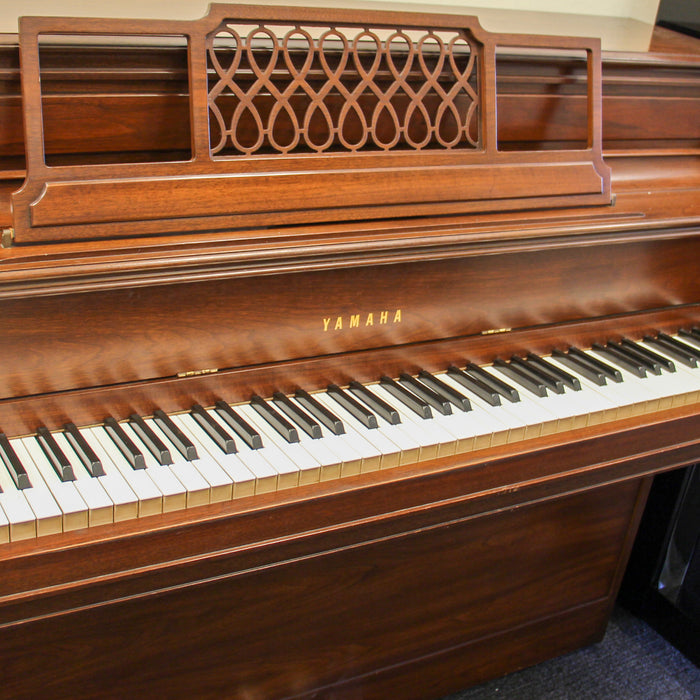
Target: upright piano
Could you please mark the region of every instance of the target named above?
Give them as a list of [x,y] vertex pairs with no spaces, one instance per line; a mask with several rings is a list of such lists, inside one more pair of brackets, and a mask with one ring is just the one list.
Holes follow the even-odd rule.
[[2,697],[434,698],[595,642],[603,635],[654,475],[700,461],[700,53],[695,41],[657,33],[657,50],[642,54],[601,53],[598,40],[487,33],[473,17],[400,12],[215,5],[197,22],[22,17],[17,42],[0,45],[0,656]]

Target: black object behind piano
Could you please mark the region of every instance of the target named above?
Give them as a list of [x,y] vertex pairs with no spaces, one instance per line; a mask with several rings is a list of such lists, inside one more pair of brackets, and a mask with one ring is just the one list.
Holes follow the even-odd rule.
[[700,465],[696,464],[679,471],[658,475],[655,479],[620,594],[620,600],[627,607],[647,621],[696,664],[700,666],[700,554]]

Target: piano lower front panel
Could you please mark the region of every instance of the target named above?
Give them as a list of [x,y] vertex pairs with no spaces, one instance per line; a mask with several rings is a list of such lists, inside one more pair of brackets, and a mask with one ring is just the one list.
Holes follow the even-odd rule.
[[[313,698],[431,698],[589,643],[601,637],[646,495],[649,480],[642,477],[587,490],[484,509],[427,504],[408,513],[395,512],[369,522],[365,517],[339,527],[269,540],[255,548],[240,547],[205,557],[172,561],[169,566],[122,573],[148,582],[140,592],[115,589],[95,606],[77,590],[65,598],[63,609],[41,614],[38,599],[60,598],[68,592],[49,588],[35,593],[34,615],[12,622],[6,618],[12,607],[22,612],[22,596],[4,602],[4,628],[0,637],[0,656],[3,660],[3,693],[8,697],[160,697]],[[173,528],[167,539],[171,557],[178,550],[178,530]],[[83,580],[77,588],[108,586],[106,579]],[[136,538],[123,544],[127,551],[139,546]]]

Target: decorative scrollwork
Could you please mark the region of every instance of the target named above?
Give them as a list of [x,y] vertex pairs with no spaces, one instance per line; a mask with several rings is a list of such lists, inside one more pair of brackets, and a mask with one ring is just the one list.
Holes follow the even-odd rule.
[[479,45],[467,32],[450,29],[406,30],[399,28],[247,23],[225,21],[207,37],[209,78],[208,95],[212,156],[225,157],[263,153],[306,153],[441,149],[479,149],[481,135],[477,81]]

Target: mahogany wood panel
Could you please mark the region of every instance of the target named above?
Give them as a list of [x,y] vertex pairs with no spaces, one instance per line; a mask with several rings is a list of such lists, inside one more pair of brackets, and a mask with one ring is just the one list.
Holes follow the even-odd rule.
[[[126,152],[189,150],[189,120],[187,115],[186,58],[183,49],[124,46],[105,48],[47,46],[42,49],[42,80],[46,94],[44,102],[47,154],[51,157],[61,153],[84,154],[87,143],[93,153],[112,153],[105,162]],[[643,138],[647,140],[668,140],[671,133],[697,147],[698,73],[697,40],[657,28],[673,36],[676,42],[687,40],[697,55],[679,53],[672,61],[652,53],[627,56],[603,53],[603,137],[606,148],[613,142]],[[548,133],[567,141],[573,132],[579,140],[586,121],[580,106],[586,68],[556,56],[543,61],[533,57],[498,55],[498,91],[499,139],[506,148],[510,141],[543,142]],[[0,69],[4,78],[0,92],[0,156],[24,154],[19,76],[19,52],[16,46],[0,46]],[[107,110],[120,129],[109,128],[104,119]],[[664,111],[674,113],[673,121],[658,116]],[[534,133],[524,133],[523,123],[535,129]],[[536,114],[540,119],[525,119]],[[677,128],[680,123],[689,130]]]
[[[213,5],[207,17],[195,22],[84,20],[60,18],[24,18],[19,22],[27,177],[24,187],[13,196],[15,241],[25,243],[153,234],[152,219],[160,219],[160,231],[205,231],[215,227],[237,227],[441,213],[447,202],[453,211],[495,210],[610,203],[610,173],[601,156],[601,77],[599,40],[492,34],[482,30],[476,19],[444,15],[293,8]],[[187,40],[192,158],[178,163],[177,172],[161,163],[145,163],[132,170],[118,165],[46,165],[40,37],[47,34],[67,35],[178,36]],[[585,144],[574,150],[539,153],[502,151],[497,148],[495,53],[498,45],[571,50],[584,55],[586,89]],[[422,100],[429,91],[441,104],[429,111]],[[259,109],[258,95],[273,94],[276,103],[267,113],[268,97]],[[329,92],[343,96],[341,104],[325,101]],[[338,53],[338,66],[329,66],[328,52]],[[253,53],[262,38],[273,48]],[[386,30],[392,35],[384,43],[375,37]],[[253,137],[238,133],[242,122]],[[127,210],[120,205],[125,196],[131,202]],[[329,134],[316,141],[314,130]],[[423,38],[408,39],[407,29]],[[292,91],[305,99],[290,101]]]
[[[485,211],[513,206],[487,202],[496,190],[508,192],[507,200],[538,197],[544,188],[553,201],[557,196],[599,194],[604,188],[602,177],[591,164],[571,163],[549,164],[542,176],[539,171],[543,163],[525,164],[516,170],[483,162],[477,167],[446,164],[428,167],[429,181],[422,182],[426,167],[380,168],[378,174],[351,167],[349,163],[342,170],[317,168],[307,173],[276,173],[244,178],[239,174],[201,176],[176,182],[148,177],[93,181],[72,180],[48,183],[37,198],[29,204],[31,224],[39,228],[80,224],[104,224],[119,221],[123,232],[129,231],[129,223],[157,219],[165,230],[182,230],[185,225],[171,219],[193,221],[198,217],[226,217],[235,226],[242,215],[261,214],[260,223],[274,223],[313,219],[312,211],[332,209],[339,205],[338,192],[342,193],[342,208],[365,207],[364,215],[351,218],[372,218],[375,205],[382,211],[393,205],[409,205],[433,202],[473,202],[466,208]],[[124,210],[123,201],[130,201],[129,210]],[[371,191],[367,186],[368,175],[372,180]],[[261,229],[260,236],[265,238],[266,230]]]
[[615,241],[578,248],[562,244],[535,251],[501,252],[495,245],[491,254],[440,261],[182,284],[174,283],[87,293],[5,300],[0,310],[3,333],[3,374],[0,385],[0,397],[7,398],[165,377],[192,371],[239,367],[471,335],[502,328],[520,328],[656,309],[700,302],[700,291],[695,262],[700,256],[700,237],[628,242]]
[[[428,529],[408,530],[396,536],[240,571],[149,595],[147,600],[138,597],[23,623],[16,631],[6,627],[0,645],[8,669],[3,686],[16,697],[30,696],[40,686],[54,697],[109,694],[117,682],[121,693],[164,692],[171,696],[209,697],[255,691],[271,698],[311,692],[345,679],[401,664],[490,636],[562,615],[585,603],[593,605],[613,595],[616,575],[638,504],[639,483],[633,481],[499,513],[454,520]],[[590,628],[584,638],[562,632],[564,648],[590,640]],[[75,665],[89,639],[89,663]],[[421,697],[423,690],[403,688],[404,697]]]
[[[185,63],[182,49],[119,47],[106,54],[105,49],[42,47],[43,82],[47,94],[44,100],[47,157],[51,163],[178,160],[189,152],[189,130],[184,83]],[[633,56],[611,54],[603,57],[603,134],[605,150],[636,152],[671,149],[679,153],[697,148],[700,137],[698,133],[698,56],[679,54],[674,57],[637,54]],[[561,59],[538,60],[532,57],[499,56],[498,77],[499,142],[504,149],[569,148],[580,138],[584,117],[580,87],[585,79],[580,66]],[[0,46],[0,69],[4,78],[0,91],[0,173],[14,173],[8,191],[0,193],[0,225],[11,225],[9,192],[19,189],[23,175],[24,143],[19,83],[19,59],[17,47]],[[96,76],[91,73],[93,66],[101,68]],[[647,169],[641,162],[637,167],[641,173]],[[674,113],[672,121],[665,118],[666,113]]]

